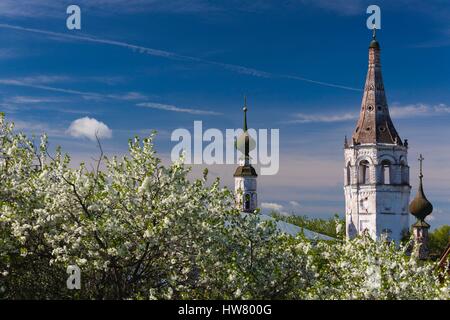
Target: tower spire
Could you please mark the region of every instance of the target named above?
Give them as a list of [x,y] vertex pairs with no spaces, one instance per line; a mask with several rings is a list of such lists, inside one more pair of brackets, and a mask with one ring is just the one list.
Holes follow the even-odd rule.
[[390,117],[388,105],[383,82],[380,57],[380,45],[376,38],[376,29],[374,24],[372,32],[372,39],[369,46],[369,62],[361,108],[359,119],[355,130],[353,134],[353,139],[356,144],[391,144],[403,146],[403,142],[396,130]]
[[256,180],[257,176],[256,172],[250,162],[250,150],[254,148],[255,142],[249,135],[247,121],[247,99],[244,95],[244,104],[243,108],[244,116],[243,133],[236,139],[236,148],[244,154],[244,158],[240,160],[240,164],[234,174],[235,182],[236,202],[238,209],[239,209],[245,212],[253,212],[257,207],[257,184]]
[[248,97],[244,96],[244,104],[243,108],[244,114],[244,124],[243,129],[245,133],[248,129],[247,124],[247,109],[248,111],[247,104],[247,98]]
[[248,109],[247,106],[247,99],[248,98],[244,97],[244,103],[243,110],[244,114],[243,133],[237,138],[236,143],[236,147],[244,156],[242,160],[244,165],[249,166],[250,164],[250,152],[254,149],[256,144],[255,140],[251,137],[249,131],[248,133],[247,114]]

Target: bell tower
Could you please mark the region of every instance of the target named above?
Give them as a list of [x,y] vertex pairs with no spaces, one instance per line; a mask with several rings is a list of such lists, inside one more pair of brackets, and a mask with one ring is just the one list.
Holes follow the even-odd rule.
[[244,119],[243,134],[236,140],[236,148],[242,152],[244,156],[240,160],[240,164],[234,173],[235,185],[235,190],[236,204],[238,209],[244,212],[252,212],[257,209],[258,202],[257,201],[257,174],[250,162],[250,152],[255,146],[255,141],[253,140],[248,132],[247,121],[247,107],[246,98],[245,98],[243,110],[244,112]]
[[369,62],[359,119],[350,142],[345,139],[344,148],[345,166],[344,170],[345,174],[344,188],[346,208],[346,231],[347,237],[352,238],[365,232],[375,239],[387,238],[398,242],[409,227],[409,218],[408,209],[410,192],[408,159],[407,161],[408,144],[407,139],[403,142],[395,128],[390,116],[381,72],[380,45],[376,38],[375,30],[369,46]]

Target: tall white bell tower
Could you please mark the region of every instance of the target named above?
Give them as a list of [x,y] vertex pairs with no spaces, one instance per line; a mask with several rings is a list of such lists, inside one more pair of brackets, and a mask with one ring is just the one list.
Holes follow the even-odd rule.
[[238,209],[244,212],[252,212],[257,209],[258,204],[257,199],[257,174],[250,162],[250,151],[254,146],[254,142],[249,133],[248,134],[247,121],[247,104],[245,99],[243,110],[244,112],[244,122],[243,133],[236,142],[236,146],[245,156],[240,160],[240,164],[234,173],[235,185],[235,190],[236,204]]
[[346,231],[347,237],[352,238],[367,231],[374,239],[386,238],[398,242],[409,228],[408,206],[411,187],[409,183],[409,169],[407,157],[408,145],[407,140],[402,141],[391,120],[388,107],[382,78],[380,58],[380,46],[376,38],[375,31],[369,47],[369,63],[359,119],[351,141],[345,140],[344,152],[345,156],[345,181],[344,186],[346,209]]

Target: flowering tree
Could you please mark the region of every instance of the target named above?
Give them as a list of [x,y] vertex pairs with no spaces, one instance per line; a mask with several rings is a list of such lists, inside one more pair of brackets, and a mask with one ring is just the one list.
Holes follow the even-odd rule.
[[316,263],[319,267],[320,276],[314,288],[314,298],[335,299],[450,299],[450,282],[446,279],[441,278],[436,263],[422,262],[410,257],[407,254],[408,245],[398,247],[393,243],[372,240],[367,234],[362,237],[333,244],[319,243],[317,247],[316,258]]
[[[20,133],[15,133],[13,125],[0,116],[0,297],[12,299],[29,298],[148,299],[222,298],[301,299],[376,298],[448,298],[448,282],[440,282],[432,264],[421,266],[393,246],[371,242],[367,239],[338,242],[312,242],[301,237],[294,238],[280,233],[270,221],[261,222],[257,212],[244,215],[234,209],[234,198],[229,190],[220,186],[219,179],[208,184],[206,172],[202,180],[188,180],[189,169],[180,162],[164,167],[153,149],[153,136],[143,139],[135,138],[129,142],[129,156],[106,158],[101,149],[95,168],[89,170],[83,163],[76,169],[70,167],[70,158],[58,149],[54,155],[50,155],[45,134],[37,143]],[[68,290],[66,286],[66,267],[76,265],[81,268],[82,290]],[[372,266],[380,266],[381,287],[374,287],[365,275]]]

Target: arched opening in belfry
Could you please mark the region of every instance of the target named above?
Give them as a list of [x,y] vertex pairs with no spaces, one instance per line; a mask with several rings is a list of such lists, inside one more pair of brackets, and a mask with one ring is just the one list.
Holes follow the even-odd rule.
[[383,160],[381,164],[381,183],[384,184],[391,184],[391,165],[390,161],[386,160]]
[[251,198],[250,194],[245,194],[244,199],[244,209],[246,210],[250,210]]
[[346,185],[350,185],[351,183],[351,168],[350,163],[348,163],[346,169]]
[[359,163],[359,183],[362,184],[369,184],[370,179],[369,168],[369,162],[366,160],[364,160]]

